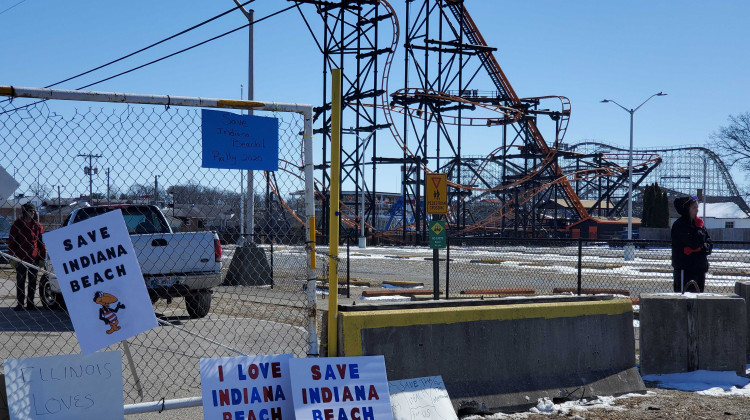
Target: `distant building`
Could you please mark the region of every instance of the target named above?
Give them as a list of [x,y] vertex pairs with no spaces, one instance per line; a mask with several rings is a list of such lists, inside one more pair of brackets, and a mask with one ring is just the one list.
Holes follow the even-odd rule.
[[[750,229],[750,216],[735,202],[710,202],[705,204],[706,217],[703,213],[704,204],[700,202],[699,207],[698,216],[704,220],[707,229]],[[680,216],[676,214],[670,214],[670,226]]]

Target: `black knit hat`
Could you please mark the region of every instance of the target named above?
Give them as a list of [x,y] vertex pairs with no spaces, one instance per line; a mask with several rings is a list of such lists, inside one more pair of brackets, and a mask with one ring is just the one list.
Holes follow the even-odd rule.
[[690,205],[694,202],[698,202],[694,198],[686,196],[682,197],[679,197],[674,200],[674,206],[677,212],[682,216],[687,216],[689,211]]

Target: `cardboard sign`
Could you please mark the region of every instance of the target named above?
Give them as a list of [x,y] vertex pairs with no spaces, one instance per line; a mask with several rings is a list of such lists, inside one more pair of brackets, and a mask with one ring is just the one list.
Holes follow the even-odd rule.
[[123,419],[123,387],[121,351],[111,351],[86,355],[67,355],[33,358],[7,359],[2,363],[5,374],[5,385],[8,397],[8,405],[11,419]]
[[427,377],[410,379],[388,382],[394,420],[408,420],[433,418],[437,419],[454,420],[458,419],[442,379],[440,376]]
[[447,214],[447,178],[446,174],[432,173],[425,173],[425,205],[427,214],[438,214],[443,215]]
[[375,420],[392,419],[392,415],[385,368],[384,356],[364,356],[362,357],[346,357],[290,359],[290,367],[295,415],[297,420],[346,420],[369,419]]
[[44,234],[43,239],[46,245],[83,354],[91,353],[158,326],[155,315],[121,210],[117,209]]
[[0,165],[0,203],[8,199],[13,196],[13,194],[20,184]]
[[289,361],[294,357],[290,354],[283,355],[275,355],[200,359],[200,369],[204,419],[229,420],[272,419],[281,420],[294,420],[294,410],[289,369]]
[[274,118],[246,115],[239,115],[231,112],[207,110],[203,109],[202,114],[202,167],[207,168],[241,169],[274,171],[278,170],[278,119]]

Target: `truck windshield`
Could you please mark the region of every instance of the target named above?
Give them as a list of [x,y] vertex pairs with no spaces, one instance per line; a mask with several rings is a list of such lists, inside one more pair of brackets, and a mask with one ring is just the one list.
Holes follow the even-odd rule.
[[[169,228],[154,210],[146,206],[135,206],[131,207],[125,207],[119,208],[122,212],[129,234],[164,234],[169,233]],[[88,218],[103,214],[116,209],[116,207],[89,207],[80,210],[76,215],[74,223],[84,220]]]

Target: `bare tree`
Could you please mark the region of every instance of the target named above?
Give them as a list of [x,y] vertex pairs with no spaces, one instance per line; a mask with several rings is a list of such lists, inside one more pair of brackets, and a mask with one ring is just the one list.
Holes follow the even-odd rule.
[[38,182],[34,182],[30,187],[30,192],[34,195],[38,197],[43,200],[49,200],[51,196],[53,189],[52,187]]
[[[141,184],[135,183],[130,186],[124,196],[129,199],[150,198],[154,198],[154,186],[149,184]],[[158,196],[162,198],[167,197],[166,192],[163,188],[159,187]]]
[[738,165],[745,171],[750,171],[750,112],[746,112],[735,116],[730,114],[729,118],[730,124],[719,128],[719,130],[711,135],[714,150],[719,154],[730,167]]

